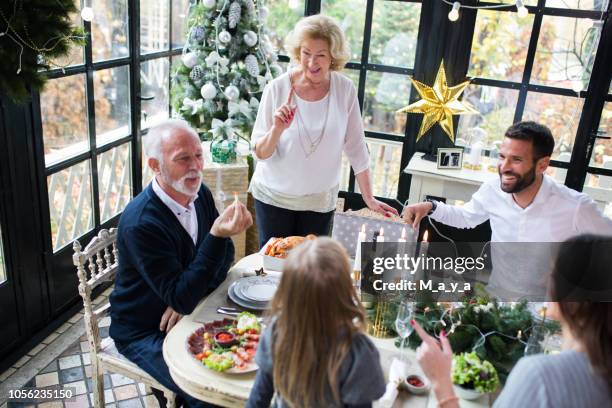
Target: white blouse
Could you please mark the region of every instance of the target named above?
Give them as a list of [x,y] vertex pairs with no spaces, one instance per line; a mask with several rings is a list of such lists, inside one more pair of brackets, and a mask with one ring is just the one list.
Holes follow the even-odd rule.
[[[330,92],[319,101],[312,102],[301,99],[295,93],[293,103],[297,105],[296,114],[290,127],[283,132],[272,156],[264,160],[259,159],[251,183],[250,190],[255,198],[265,203],[293,210],[327,212],[335,208],[341,171],[342,153],[346,154],[356,175],[369,168],[369,155],[365,141],[362,119],[355,88],[350,79],[332,70],[330,77]],[[252,146],[272,128],[274,111],[286,103],[291,86],[289,74],[285,73],[268,84],[264,90],[251,138]],[[311,142],[316,142],[323,130],[323,136],[315,150],[311,154]]]

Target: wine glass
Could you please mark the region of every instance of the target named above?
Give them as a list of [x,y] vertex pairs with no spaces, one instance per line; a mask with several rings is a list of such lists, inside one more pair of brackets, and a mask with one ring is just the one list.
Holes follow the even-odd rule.
[[402,300],[398,306],[396,319],[395,320],[395,325],[396,331],[401,338],[400,347],[400,360],[404,359],[403,358],[404,346],[405,341],[412,333],[414,329],[411,323],[414,313],[414,303],[407,300]]

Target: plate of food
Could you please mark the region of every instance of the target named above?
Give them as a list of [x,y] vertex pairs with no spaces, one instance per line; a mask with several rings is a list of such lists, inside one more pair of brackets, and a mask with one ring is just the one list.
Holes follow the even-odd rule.
[[253,313],[243,312],[234,319],[217,320],[206,323],[191,334],[187,340],[187,348],[190,355],[208,369],[219,372],[234,374],[254,372],[258,367],[253,360],[259,343],[262,327]]
[[281,271],[284,264],[284,260],[292,249],[304,242],[308,240],[314,240],[317,236],[310,234],[306,236],[290,236],[282,238],[271,238],[262,249],[260,253],[263,255],[263,265],[265,269],[276,271]]

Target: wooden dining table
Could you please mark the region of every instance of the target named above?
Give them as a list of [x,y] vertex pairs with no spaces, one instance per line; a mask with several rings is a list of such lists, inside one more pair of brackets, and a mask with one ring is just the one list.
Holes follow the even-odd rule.
[[[182,318],[166,336],[163,346],[163,355],[173,379],[178,386],[188,394],[203,401],[226,407],[244,407],[254,382],[256,372],[237,374],[220,373],[207,368],[190,354],[187,347],[187,338],[204,323],[229,317],[216,312],[219,306],[237,306],[228,299],[227,292],[230,284],[243,276],[254,275],[256,270],[262,268],[263,262],[260,254],[252,254],[242,259],[233,266],[224,282],[214,291],[200,302],[192,314]],[[401,389],[393,407],[432,408],[437,407],[437,401],[433,393],[422,395],[413,395]],[[386,381],[392,359],[400,355],[393,338],[380,338],[370,337],[380,353],[380,361]],[[490,406],[490,396],[486,395],[478,399],[469,401],[460,400],[462,408],[481,408]],[[410,362],[410,373],[423,374],[414,358],[414,352],[410,350],[404,353]]]

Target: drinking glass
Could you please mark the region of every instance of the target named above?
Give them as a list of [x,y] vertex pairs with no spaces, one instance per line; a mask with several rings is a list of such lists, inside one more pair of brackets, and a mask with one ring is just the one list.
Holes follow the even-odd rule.
[[404,346],[405,340],[411,335],[414,329],[410,322],[413,318],[414,312],[414,303],[406,300],[402,300],[398,306],[396,319],[395,320],[395,325],[396,331],[401,338],[400,347],[400,360],[403,360]]

